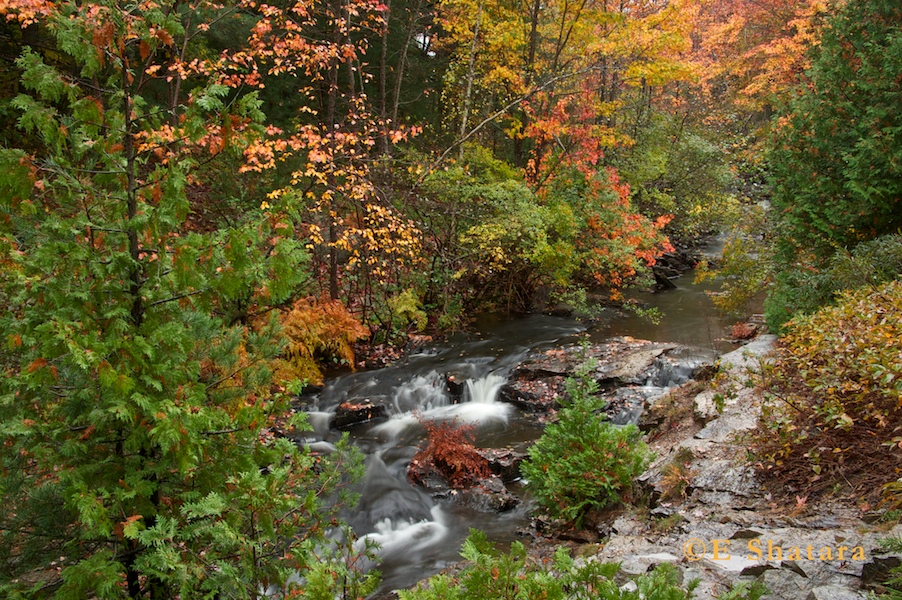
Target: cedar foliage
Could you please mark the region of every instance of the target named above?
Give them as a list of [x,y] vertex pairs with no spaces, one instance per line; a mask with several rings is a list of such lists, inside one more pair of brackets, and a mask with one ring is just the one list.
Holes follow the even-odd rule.
[[898,109],[902,96],[898,84],[902,71],[902,7],[896,0],[868,0],[844,3],[822,32],[820,43],[811,49],[811,68],[778,119],[769,157],[774,185],[773,207],[778,211],[781,242],[790,259],[800,248],[828,257],[836,247],[848,248],[862,241],[896,231],[902,226],[902,117]]
[[631,424],[621,427],[611,424],[601,412],[604,402],[594,395],[598,390],[598,384],[592,377],[593,364],[585,361],[578,369],[575,376],[566,380],[566,388],[569,399],[560,413],[558,423],[550,424],[528,453],[529,459],[520,468],[538,504],[551,516],[579,528],[591,513],[617,504],[622,501],[631,489],[634,477],[642,473],[649,461],[650,454],[637,427]]
[[[31,19],[34,48],[20,48],[14,71],[20,94],[8,105],[18,117],[19,131],[0,150],[0,293],[6,310],[0,312],[0,327],[7,337],[0,349],[0,496],[0,597],[56,596],[66,598],[257,598],[265,588],[294,594],[302,571],[308,594],[329,598],[355,587],[365,596],[375,579],[338,564],[326,535],[343,504],[354,499],[346,487],[363,465],[344,440],[335,454],[317,458],[273,430],[307,427],[302,417],[275,421],[291,410],[287,394],[270,392],[267,364],[282,347],[274,319],[253,329],[245,324],[250,311],[265,313],[294,297],[306,279],[306,255],[286,210],[249,209],[214,227],[191,228],[189,187],[209,184],[211,161],[245,165],[267,127],[246,61],[265,58],[239,41],[242,78],[228,52],[206,61],[205,34],[233,14],[228,8],[200,1],[190,10],[175,2],[130,4],[103,0],[84,2],[4,2],[0,7],[7,24]],[[277,8],[264,15],[247,6],[243,16],[267,28]],[[168,99],[164,107],[156,103],[163,88]]]

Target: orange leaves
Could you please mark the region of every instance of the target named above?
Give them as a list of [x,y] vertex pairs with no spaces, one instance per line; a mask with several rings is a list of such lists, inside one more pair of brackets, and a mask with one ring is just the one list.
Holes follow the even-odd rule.
[[412,459],[408,471],[408,478],[415,483],[424,483],[430,474],[434,472],[445,478],[453,488],[462,489],[474,484],[480,479],[489,477],[491,473],[487,460],[478,451],[473,444],[475,437],[475,428],[471,425],[460,425],[455,422],[422,421],[428,433],[428,442],[425,448],[421,448]]
[[354,341],[369,335],[369,330],[348,312],[344,305],[337,301],[304,299],[296,301],[290,310],[279,316],[286,345],[282,357],[273,362],[275,382],[281,383],[294,379],[304,380],[319,385],[323,377],[319,361],[340,361],[353,369],[355,364],[353,346]]
[[733,77],[739,82],[734,87],[743,95],[737,99],[754,107],[759,106],[795,79],[807,66],[806,50],[816,42],[820,26],[819,19],[826,9],[824,0],[733,0],[729,2],[704,2],[699,25],[700,44],[696,56],[705,69],[705,76],[709,81],[722,77]]
[[48,364],[47,360],[43,358],[37,358],[32,361],[27,367],[26,369],[28,373],[33,373],[42,368]]
[[0,15],[4,16],[8,22],[16,21],[24,27],[37,23],[41,19],[46,17],[53,13],[56,9],[56,3],[46,0],[0,0]]

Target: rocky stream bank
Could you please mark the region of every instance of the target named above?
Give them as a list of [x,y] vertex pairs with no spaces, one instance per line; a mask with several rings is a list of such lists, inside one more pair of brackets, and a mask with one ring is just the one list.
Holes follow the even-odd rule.
[[[624,585],[630,585],[628,576],[643,573],[664,562],[673,565],[684,580],[700,579],[695,598],[716,598],[737,581],[761,580],[769,591],[766,599],[839,600],[868,597],[868,593],[877,592],[889,569],[900,564],[900,556],[881,552],[879,539],[902,535],[902,526],[883,523],[877,513],[862,514],[858,507],[837,500],[816,502],[764,488],[747,454],[749,434],[758,427],[762,404],[762,394],[755,388],[754,374],[775,345],[776,336],[762,335],[714,361],[684,346],[620,338],[589,347],[587,356],[598,363],[592,376],[599,382],[612,421],[639,424],[656,458],[639,480],[632,504],[601,517],[586,531],[564,531],[540,519],[523,534],[536,558],[546,557],[558,545],[567,545],[584,560],[619,562]],[[570,347],[536,353],[516,367],[500,393],[500,400],[514,404],[540,422],[553,421],[565,380],[585,357],[586,350]],[[515,501],[503,484],[514,478],[518,456],[496,449],[487,451],[490,458],[500,454],[503,464],[491,478],[460,494],[430,477],[436,496],[452,501],[482,502],[487,510],[505,510]]]

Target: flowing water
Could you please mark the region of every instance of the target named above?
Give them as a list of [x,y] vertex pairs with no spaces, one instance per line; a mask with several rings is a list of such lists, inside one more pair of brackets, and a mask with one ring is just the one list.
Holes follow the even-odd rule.
[[[525,500],[514,510],[502,514],[482,512],[450,502],[439,501],[406,480],[407,465],[425,436],[420,420],[452,420],[475,425],[477,447],[508,447],[521,452],[542,432],[511,405],[497,401],[498,392],[512,369],[532,352],[574,342],[587,325],[567,318],[536,315],[520,318],[484,319],[473,328],[477,333],[456,335],[446,342],[437,343],[387,368],[343,375],[331,380],[315,399],[309,415],[316,434],[309,441],[314,447],[326,450],[339,434],[329,429],[329,419],[340,402],[368,400],[388,407],[390,418],[379,423],[358,426],[352,430],[352,441],[365,452],[367,473],[360,489],[361,503],[345,517],[357,535],[378,543],[384,591],[407,587],[459,560],[459,549],[470,528],[482,529],[492,541],[505,544],[517,538],[517,531],[528,524],[531,502],[515,484],[511,490]],[[728,323],[716,316],[703,286],[694,285],[690,275],[678,279],[678,289],[645,296],[642,300],[666,314],[657,327],[638,317],[622,317],[591,327],[588,334],[595,341],[618,335],[688,344],[712,353],[730,349],[724,340]],[[453,404],[445,386],[447,375],[466,384],[461,402]]]

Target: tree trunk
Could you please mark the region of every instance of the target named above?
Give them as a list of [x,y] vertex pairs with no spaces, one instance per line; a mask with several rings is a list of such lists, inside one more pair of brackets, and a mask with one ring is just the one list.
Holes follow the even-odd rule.
[[[464,138],[467,132],[468,122],[471,100],[473,83],[475,75],[475,66],[476,52],[480,29],[482,10],[483,5],[481,1],[478,6],[474,31],[473,38],[470,50],[469,62],[462,114],[460,132],[460,139]],[[464,151],[463,144],[459,146],[459,157],[462,161]]]

